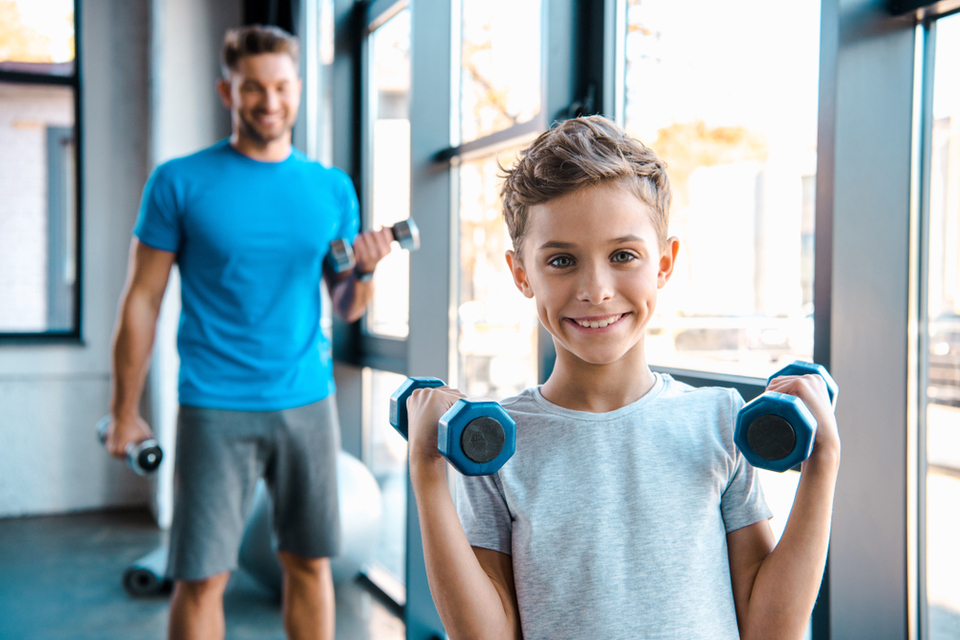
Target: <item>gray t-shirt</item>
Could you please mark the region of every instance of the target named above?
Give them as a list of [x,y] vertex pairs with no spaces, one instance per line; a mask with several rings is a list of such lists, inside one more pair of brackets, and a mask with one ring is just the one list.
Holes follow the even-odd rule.
[[565,409],[548,402],[535,387],[501,403],[517,422],[517,453],[493,476],[460,479],[457,506],[466,535],[472,545],[511,554],[524,639],[730,639],[739,638],[730,577],[726,533],[770,517],[756,474],[733,444],[733,425],[743,401],[737,391],[721,388],[693,388],[658,373],[654,388],[638,401],[610,413],[596,414]]

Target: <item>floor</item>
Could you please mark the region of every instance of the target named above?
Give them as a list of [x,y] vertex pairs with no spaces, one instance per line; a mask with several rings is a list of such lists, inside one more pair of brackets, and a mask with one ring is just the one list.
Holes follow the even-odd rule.
[[[147,511],[135,510],[28,518],[0,519],[0,637],[21,640],[130,640],[161,640],[166,638],[168,597],[131,598],[121,587],[123,569],[162,543],[162,534]],[[225,597],[228,639],[283,640],[278,602],[250,578],[238,570],[231,579]],[[347,581],[337,585],[337,640],[403,640],[404,624],[356,582]]]

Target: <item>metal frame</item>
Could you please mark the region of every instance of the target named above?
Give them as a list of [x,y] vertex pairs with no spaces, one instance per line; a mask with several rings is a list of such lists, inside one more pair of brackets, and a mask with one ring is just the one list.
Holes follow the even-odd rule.
[[72,75],[68,76],[36,74],[13,71],[0,71],[0,82],[15,84],[32,84],[66,86],[73,88],[74,110],[75,169],[75,228],[76,232],[74,249],[75,269],[75,285],[73,294],[72,327],[69,331],[23,332],[0,332],[0,344],[40,344],[62,343],[83,345],[82,331],[83,253],[83,155],[84,149],[83,138],[82,25],[81,20],[82,0],[73,0],[74,14],[74,66]]

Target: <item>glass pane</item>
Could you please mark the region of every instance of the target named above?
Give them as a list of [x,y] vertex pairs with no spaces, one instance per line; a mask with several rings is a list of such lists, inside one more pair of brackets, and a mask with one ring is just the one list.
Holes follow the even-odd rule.
[[74,0],[0,0],[0,70],[68,76],[73,74],[75,50],[74,21]]
[[[369,120],[369,164],[371,172],[371,223],[373,228],[391,225],[409,217],[410,151],[409,99],[410,77],[410,9],[403,9],[380,27],[370,36],[369,43],[371,54]],[[375,273],[375,295],[366,317],[368,332],[403,338],[408,335],[409,299],[409,252],[395,248],[381,263]]]
[[0,332],[29,332],[68,331],[73,329],[75,272],[76,220],[75,204],[74,93],[70,87],[27,85],[0,83],[0,193],[5,194],[0,199],[0,302]]
[[381,535],[372,557],[397,580],[402,584],[405,580],[407,442],[389,423],[389,400],[394,391],[405,381],[406,376],[366,368],[363,375],[368,381],[369,400],[366,404],[369,412],[369,424],[366,432],[367,436],[364,446],[364,461],[375,477],[382,492]]
[[680,253],[673,279],[661,293],[657,315],[650,324],[647,348],[651,364],[766,378],[787,361],[812,358],[812,294],[819,46],[819,0],[773,3],[763,0],[712,1],[627,0],[625,127],[665,159],[673,189],[671,233],[681,239]]
[[463,0],[461,7],[462,30],[460,46],[461,67],[460,134],[462,142],[470,141],[509,127],[532,120],[540,112],[541,60],[541,0]]
[[960,75],[960,14],[937,22],[936,37],[932,146],[929,181],[930,196],[927,267],[928,353],[926,363],[926,434],[927,440],[926,519],[927,597],[929,609],[930,640],[947,640],[960,634],[960,538],[960,374],[960,87],[956,80]]
[[459,377],[459,388],[469,397],[487,397],[498,401],[537,384],[537,335],[538,321],[534,302],[526,298],[516,289],[505,260],[505,253],[512,245],[501,215],[499,196],[498,157],[503,167],[515,163],[518,148],[465,163],[460,166],[460,222]]

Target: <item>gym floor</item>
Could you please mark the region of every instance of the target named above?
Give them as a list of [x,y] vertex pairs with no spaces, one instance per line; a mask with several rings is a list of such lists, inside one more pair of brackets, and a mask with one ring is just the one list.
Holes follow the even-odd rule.
[[[0,519],[0,638],[27,640],[166,640],[168,596],[131,599],[121,585],[121,575],[127,566],[163,543],[163,536],[146,510],[125,510],[40,517]],[[237,570],[231,578],[225,597],[228,639],[284,640],[278,602],[241,571]],[[403,640],[404,624],[355,582],[337,584],[337,640]]]

